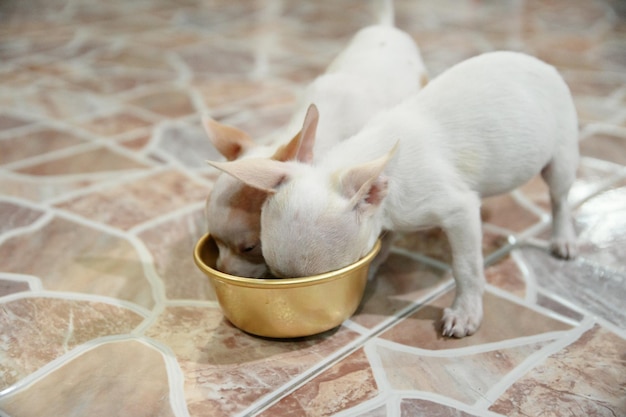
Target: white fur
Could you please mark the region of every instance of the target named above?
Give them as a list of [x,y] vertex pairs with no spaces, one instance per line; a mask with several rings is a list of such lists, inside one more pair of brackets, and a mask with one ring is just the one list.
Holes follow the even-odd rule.
[[480,198],[513,190],[541,171],[549,186],[553,208],[553,252],[566,259],[575,255],[575,238],[566,196],[574,179],[578,160],[577,117],[569,89],[553,67],[526,55],[509,52],[497,52],[480,55],[456,65],[434,80],[422,91],[396,107],[376,117],[356,135],[338,144],[316,165],[297,163],[269,163],[252,168],[266,176],[280,175],[275,194],[266,201],[262,213],[263,254],[268,265],[278,276],[304,276],[337,269],[355,261],[367,253],[383,231],[411,231],[426,227],[441,227],[449,239],[453,257],[452,267],[456,283],[456,297],[452,306],[444,311],[443,334],[458,337],[474,334],[482,319],[482,295],[485,282],[481,246]]
[[[245,159],[257,157],[269,158],[282,145],[289,141],[300,129],[308,106],[315,102],[321,114],[315,144],[315,155],[322,155],[339,141],[353,135],[379,111],[391,107],[421,88],[426,79],[426,71],[417,47],[409,35],[387,24],[365,27],[357,33],[347,47],[332,63],[325,74],[319,77],[306,89],[297,110],[285,128],[280,131],[271,145],[249,147],[236,159]],[[243,185],[229,175],[220,175],[207,201],[206,214],[210,233],[218,239],[219,253],[218,268],[232,274],[259,278],[267,273],[267,268],[260,254],[260,210],[234,212],[231,201],[232,197],[241,192]],[[393,14],[388,6],[380,21],[391,23]]]

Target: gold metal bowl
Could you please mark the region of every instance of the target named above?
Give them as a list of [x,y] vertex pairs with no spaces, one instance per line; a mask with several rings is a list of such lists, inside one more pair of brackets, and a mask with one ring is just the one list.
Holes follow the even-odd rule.
[[380,240],[368,254],[358,261],[342,269],[318,275],[296,278],[266,279],[248,278],[231,275],[219,271],[214,268],[218,253],[217,245],[207,233],[197,243],[194,250],[194,260],[196,264],[209,279],[213,286],[219,303],[226,318],[237,327],[246,332],[256,335],[275,338],[292,338],[313,335],[337,327],[354,313],[358,307],[365,289],[370,264],[380,249]]

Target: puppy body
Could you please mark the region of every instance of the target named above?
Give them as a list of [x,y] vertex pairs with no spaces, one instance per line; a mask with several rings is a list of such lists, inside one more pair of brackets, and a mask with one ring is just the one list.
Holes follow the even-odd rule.
[[575,255],[575,238],[567,202],[568,191],[575,178],[578,157],[576,113],[569,90],[554,68],[532,57],[513,52],[497,52],[482,55],[458,64],[434,80],[422,91],[393,109],[377,116],[356,135],[337,145],[316,165],[297,163],[271,163],[222,167],[254,187],[276,190],[266,202],[262,214],[263,254],[268,265],[278,276],[303,276],[333,270],[354,262],[368,252],[383,231],[411,231],[428,227],[441,227],[446,233],[452,250],[456,295],[453,305],[444,311],[443,335],[462,337],[474,333],[482,320],[482,295],[485,282],[481,246],[480,198],[509,191],[524,183],[540,172],[549,185],[553,212],[553,253],[567,259]]
[[[370,26],[359,31],[346,48],[333,62],[325,73],[308,86],[292,119],[269,145],[257,145],[244,133],[234,128],[220,125],[208,118],[203,122],[210,139],[228,160],[243,160],[251,158],[270,158],[281,161],[294,159],[310,163],[314,155],[322,155],[339,141],[353,135],[378,112],[393,106],[420,89],[427,79],[426,71],[417,46],[410,36],[391,25],[389,9],[382,19],[386,24]],[[218,269],[232,274],[250,277],[262,277],[268,272],[261,253],[260,237],[260,212],[267,194],[245,185],[228,175],[220,175],[207,201],[206,214],[209,229],[219,248]],[[308,107],[311,102],[316,102],[321,117],[317,127],[318,139],[313,143],[298,133]]]

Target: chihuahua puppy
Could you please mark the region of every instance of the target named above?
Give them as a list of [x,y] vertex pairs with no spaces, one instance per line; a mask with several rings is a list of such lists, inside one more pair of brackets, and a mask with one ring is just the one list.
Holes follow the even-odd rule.
[[[445,336],[463,337],[475,333],[483,319],[482,298],[485,283],[481,245],[480,198],[510,191],[540,173],[548,184],[552,206],[552,253],[561,258],[573,258],[576,253],[576,243],[567,197],[575,176],[579,156],[577,116],[569,88],[554,68],[530,56],[512,52],[495,52],[477,56],[454,66],[432,81],[420,92],[392,109],[377,116],[356,135],[338,144],[315,165],[301,163],[252,160],[215,165],[270,195],[264,205],[261,221],[263,256],[276,276],[295,277],[321,273],[343,267],[356,261],[370,250],[383,231],[407,231],[436,226],[444,229],[452,250],[452,269],[456,284],[456,295],[452,306],[443,310],[442,331]],[[309,127],[302,135],[316,135]]]
[[[311,163],[314,156],[322,155],[336,143],[353,135],[378,112],[391,107],[419,90],[427,80],[427,75],[418,47],[409,35],[393,27],[393,12],[391,2],[387,0],[382,3],[386,7],[381,15],[382,24],[364,28],[357,33],[343,52],[331,63],[326,72],[308,86],[290,123],[280,131],[271,145],[258,145],[244,132],[233,127],[223,125],[209,118],[204,118],[203,123],[206,133],[217,149],[230,161],[261,157],[281,161],[295,160],[305,163]],[[219,249],[217,269],[231,274],[248,277],[264,277],[269,273],[262,254],[260,234],[261,208],[268,194],[240,182],[228,175],[222,174],[217,179],[213,189],[207,200],[205,211],[209,230]],[[308,107],[311,102],[316,102],[321,117],[310,115],[307,120],[315,120],[319,140],[298,133]]]

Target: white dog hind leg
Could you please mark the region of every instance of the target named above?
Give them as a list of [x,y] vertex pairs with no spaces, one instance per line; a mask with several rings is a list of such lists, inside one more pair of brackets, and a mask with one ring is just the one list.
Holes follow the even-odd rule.
[[481,323],[483,314],[482,299],[485,283],[482,250],[482,236],[480,214],[480,198],[470,191],[456,191],[445,202],[451,210],[446,210],[447,216],[442,219],[442,227],[448,238],[452,251],[452,268],[456,286],[456,294],[455,299],[451,307],[444,310],[442,322],[442,332],[443,336],[465,337],[475,333]]
[[570,189],[575,179],[575,165],[569,161],[563,161],[557,157],[550,162],[541,172],[543,178],[548,185],[550,194],[552,210],[552,233],[550,247],[552,254],[557,257],[564,259],[571,259],[577,256],[577,250],[576,237],[572,221],[572,217],[567,197]]

